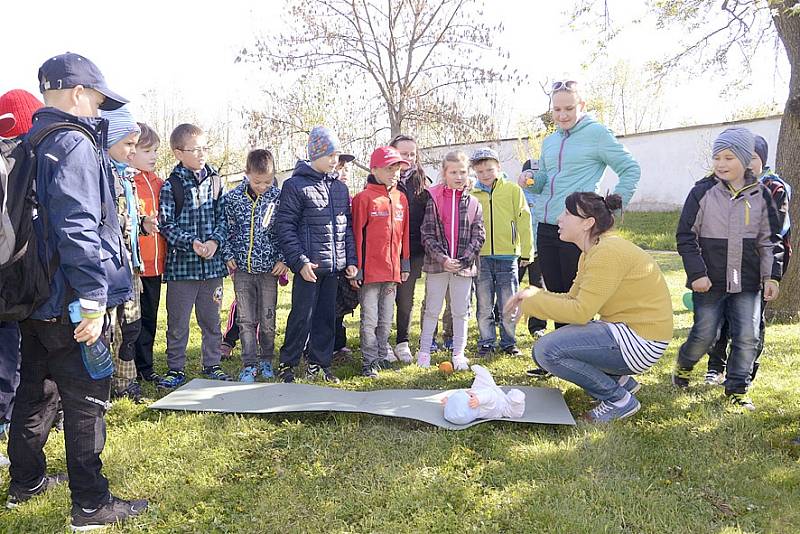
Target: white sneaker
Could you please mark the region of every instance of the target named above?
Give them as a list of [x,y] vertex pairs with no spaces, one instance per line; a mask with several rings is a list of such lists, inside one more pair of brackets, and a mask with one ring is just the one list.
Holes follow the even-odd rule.
[[0,467],[10,466],[10,461],[4,454],[0,453]]
[[394,353],[398,359],[404,363],[411,363],[413,360],[412,354],[408,342],[402,342],[395,345]]
[[465,356],[461,355],[454,355],[452,358],[453,367],[455,371],[460,371],[469,370],[469,361]]
[[391,347],[391,346],[387,341],[386,348],[386,354],[385,361],[390,362],[388,363],[393,363],[398,361],[398,359]]
[[430,368],[430,354],[423,353],[418,351],[417,356],[417,365],[421,368]]

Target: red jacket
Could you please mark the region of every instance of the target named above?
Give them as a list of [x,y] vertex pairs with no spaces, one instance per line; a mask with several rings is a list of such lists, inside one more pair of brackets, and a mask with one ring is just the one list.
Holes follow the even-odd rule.
[[364,190],[356,195],[352,201],[352,216],[359,274],[357,278],[363,280],[364,284],[383,282],[401,282],[401,273],[410,271],[409,221],[407,200],[405,195],[396,188],[389,189],[376,181],[371,175]]
[[[142,276],[147,277],[159,276],[164,273],[165,260],[167,252],[165,238],[159,233],[139,237],[140,256],[143,264],[143,271]],[[159,215],[159,195],[163,182],[154,172],[142,171],[134,177],[140,204],[139,211],[141,216]]]

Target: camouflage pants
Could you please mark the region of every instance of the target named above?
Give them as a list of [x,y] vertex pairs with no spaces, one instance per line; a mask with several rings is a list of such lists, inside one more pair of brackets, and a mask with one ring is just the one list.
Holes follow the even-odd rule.
[[111,345],[112,345],[112,355],[114,366],[114,373],[112,377],[112,385],[113,391],[119,393],[125,390],[136,378],[136,369],[134,359],[134,345],[140,331],[141,323],[140,297],[142,289],[140,276],[136,273],[133,277],[133,298],[122,306],[117,307],[117,313],[111,317],[114,321]]

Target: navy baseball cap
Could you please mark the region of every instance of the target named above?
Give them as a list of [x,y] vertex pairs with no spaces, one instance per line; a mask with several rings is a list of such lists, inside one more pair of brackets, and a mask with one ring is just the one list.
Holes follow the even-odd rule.
[[39,88],[42,93],[48,90],[56,90],[73,88],[79,85],[96,90],[106,97],[104,101],[98,108],[105,111],[113,111],[130,102],[108,88],[104,77],[96,65],[88,59],[78,54],[68,52],[53,57],[45,61],[38,71]]

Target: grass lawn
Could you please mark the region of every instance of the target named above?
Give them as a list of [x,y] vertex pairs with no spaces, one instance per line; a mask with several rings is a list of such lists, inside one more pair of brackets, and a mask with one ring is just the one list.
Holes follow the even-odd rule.
[[[789,443],[800,431],[800,329],[795,324],[770,327],[758,381],[752,392],[758,411],[750,414],[735,413],[724,406],[721,388],[696,385],[687,392],[676,392],[669,384],[669,371],[693,318],[681,305],[683,273],[677,255],[658,253],[672,291],[676,325],[674,341],[658,366],[642,376],[641,411],[633,418],[605,426],[551,427],[492,422],[459,432],[444,431],[418,422],[356,414],[245,416],[151,411],[127,401],[115,402],[108,415],[108,439],[103,458],[112,490],[120,496],[150,498],[150,511],[113,532],[293,532],[400,532],[686,533],[800,532],[800,452]],[[0,511],[0,533],[61,533],[68,525],[69,493],[64,486],[11,511]],[[370,382],[356,376],[360,366],[355,362],[336,369],[344,388],[453,388],[469,386],[471,376],[464,372],[447,378],[435,371],[406,367]],[[523,373],[530,363],[528,358],[499,357],[486,363],[500,384],[537,384]],[[574,415],[589,409],[589,398],[576,387],[555,378],[542,384],[562,389]],[[63,436],[55,433],[46,448],[52,472],[65,470]],[[199,373],[199,332],[195,330],[190,342],[190,377]],[[286,324],[290,291],[282,290],[279,324]],[[165,371],[162,319],[157,371]],[[357,337],[357,318],[347,320],[353,348]],[[533,340],[520,328],[520,344],[528,353]],[[8,487],[7,471],[0,472],[0,487]],[[702,379],[704,362],[696,369],[696,382]],[[159,395],[149,384],[145,390],[153,399]],[[236,373],[237,363],[227,363],[226,370]]]
[[676,251],[675,235],[680,214],[679,210],[668,212],[625,212],[619,228],[619,234],[647,250]]

